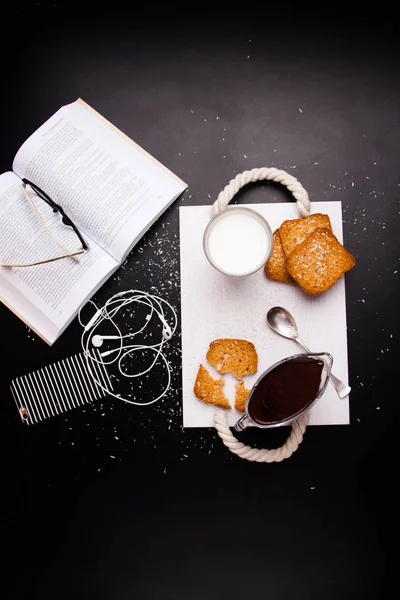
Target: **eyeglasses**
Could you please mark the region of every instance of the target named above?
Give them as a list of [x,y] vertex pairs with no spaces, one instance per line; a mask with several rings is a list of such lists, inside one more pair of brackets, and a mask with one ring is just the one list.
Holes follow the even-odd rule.
[[[37,219],[45,232],[55,245],[64,251],[64,254],[38,261],[27,263],[15,263],[4,264],[0,263],[0,267],[28,267],[52,262],[66,258],[71,258],[79,262],[78,255],[83,254],[88,249],[88,245],[81,234],[78,228],[68,216],[60,205],[56,204],[41,188],[27,179],[23,177],[21,187],[22,191]],[[56,240],[44,221],[28,192],[27,186],[52,209],[54,213],[59,213],[63,222],[67,227],[71,227],[79,240],[81,247],[75,251],[71,251],[62,244]]]

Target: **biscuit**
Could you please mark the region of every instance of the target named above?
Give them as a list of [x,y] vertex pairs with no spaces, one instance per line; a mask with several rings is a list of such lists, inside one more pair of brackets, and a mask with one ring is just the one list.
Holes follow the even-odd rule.
[[286,269],[285,262],[286,258],[284,252],[278,228],[273,235],[273,248],[270,257],[264,267],[264,272],[269,279],[285,283],[294,283]]
[[194,395],[200,400],[208,404],[213,404],[230,409],[231,407],[223,392],[223,387],[224,381],[222,378],[217,380],[213,378],[205,367],[201,363],[194,386]]
[[249,396],[250,392],[245,386],[243,381],[239,381],[236,385],[235,408],[237,410],[241,412],[244,412],[248,396]]
[[225,338],[213,341],[210,345],[206,357],[209,362],[222,374],[231,373],[238,379],[256,372],[258,364],[258,356],[254,345],[246,340]]
[[340,243],[331,231],[325,228],[318,228],[303,241],[291,254],[285,264],[290,275],[301,288],[308,294],[313,295],[317,295],[329,289],[344,273],[352,268],[355,264],[355,258]]
[[287,259],[300,243],[302,243],[312,232],[318,228],[324,228],[332,231],[330,220],[328,215],[317,213],[306,218],[302,218],[284,221],[279,228],[279,232],[284,253]]

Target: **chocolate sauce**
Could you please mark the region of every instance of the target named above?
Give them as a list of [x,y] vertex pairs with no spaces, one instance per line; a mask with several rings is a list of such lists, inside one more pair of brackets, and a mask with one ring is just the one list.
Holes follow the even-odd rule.
[[322,371],[324,367],[323,360],[305,356],[292,359],[277,366],[264,376],[253,391],[249,401],[248,412],[252,420],[261,425],[267,425],[281,422],[296,415],[310,405],[317,396],[320,388]]

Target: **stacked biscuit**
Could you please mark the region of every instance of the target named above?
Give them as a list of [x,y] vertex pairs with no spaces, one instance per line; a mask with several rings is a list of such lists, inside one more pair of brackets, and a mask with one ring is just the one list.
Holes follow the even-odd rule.
[[[244,376],[256,373],[258,365],[258,356],[254,345],[246,340],[226,338],[215,340],[210,345],[206,357],[209,363],[214,366],[219,373],[223,374],[230,373],[239,380],[236,385],[235,408],[239,411],[244,412],[247,399],[250,392],[245,386],[243,379]],[[223,391],[224,382],[223,378],[217,379],[213,378],[205,367],[201,364],[199,369],[194,387],[194,392],[197,398],[208,404],[213,404],[230,409],[230,404]]]
[[323,214],[314,214],[309,217],[285,221],[274,233],[274,241],[272,253],[264,268],[267,277],[273,280],[286,283],[297,283],[307,294],[317,295],[329,289],[343,274],[354,266],[355,258],[342,246],[333,233],[329,217]]

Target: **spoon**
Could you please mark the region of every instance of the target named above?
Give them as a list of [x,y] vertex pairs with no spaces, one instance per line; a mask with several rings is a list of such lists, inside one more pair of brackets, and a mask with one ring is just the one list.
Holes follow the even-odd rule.
[[[307,347],[300,339],[295,321],[292,315],[285,309],[281,307],[273,307],[268,312],[266,318],[270,328],[283,337],[296,341],[306,352],[311,353],[311,352]],[[345,384],[331,373],[329,379],[340,398],[344,398],[348,396],[351,390],[351,388]]]

